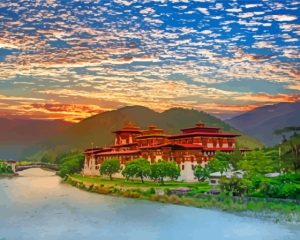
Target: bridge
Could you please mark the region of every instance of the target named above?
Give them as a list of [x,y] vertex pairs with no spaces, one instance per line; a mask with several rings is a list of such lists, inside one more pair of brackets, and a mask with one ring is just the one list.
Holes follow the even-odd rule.
[[24,164],[20,165],[16,164],[15,168],[15,172],[17,172],[32,168],[41,168],[48,169],[56,171],[58,171],[58,166],[57,164],[43,163],[27,163],[29,164]]
[[16,161],[5,161],[6,164],[11,166],[13,171],[16,172],[17,172],[32,168],[41,168],[48,169],[56,171],[58,171],[58,165],[56,164],[44,163],[40,162],[36,162],[21,164]]

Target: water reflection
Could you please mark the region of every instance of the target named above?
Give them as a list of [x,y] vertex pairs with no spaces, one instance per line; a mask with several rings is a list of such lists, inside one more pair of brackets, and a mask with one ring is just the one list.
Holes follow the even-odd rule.
[[111,197],[85,192],[61,183],[59,178],[52,173],[39,169],[33,169],[22,172],[22,177],[10,179],[0,179],[0,239],[65,239],[131,239],[147,240],[164,239],[219,239],[281,239],[288,240],[299,239],[300,231],[298,226],[280,225],[252,218],[241,217],[222,212],[170,205],[166,205],[144,201]]

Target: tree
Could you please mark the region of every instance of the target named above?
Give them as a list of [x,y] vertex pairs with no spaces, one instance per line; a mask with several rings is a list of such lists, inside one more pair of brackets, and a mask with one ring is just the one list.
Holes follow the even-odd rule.
[[242,155],[241,151],[237,150],[233,151],[229,156],[229,162],[234,169],[237,169],[238,163],[243,157],[243,153]]
[[111,181],[112,179],[113,181],[112,175],[119,172],[121,170],[120,167],[120,163],[118,159],[113,158],[111,159],[104,160],[104,161],[101,165],[99,170],[101,175],[108,175]]
[[251,181],[250,181],[247,179],[238,178],[237,176],[233,176],[230,178],[222,177],[220,181],[220,188],[224,191],[233,195],[234,196],[241,196],[246,193],[247,193],[250,188],[251,190],[252,185]]
[[243,170],[249,175],[264,175],[264,174],[273,172],[276,168],[276,163],[268,153],[266,150],[258,150],[247,153],[242,160],[238,163],[238,167]]
[[59,159],[58,169],[59,167],[58,174],[59,176],[63,177],[69,174],[72,174],[80,172],[82,170],[84,163],[84,157],[82,153],[70,152],[72,153],[65,154],[63,158]]
[[300,169],[300,135],[298,134],[294,134],[294,135],[284,142],[279,146],[281,151],[281,159],[283,163],[288,169],[292,169],[295,173]]
[[134,164],[128,164],[131,162],[129,162],[125,165],[125,169],[122,171],[122,175],[128,180],[131,178],[134,178],[135,177],[136,169],[136,165]]
[[12,166],[10,166],[3,162],[0,162],[0,174],[9,174],[13,173],[13,171],[11,167]]
[[161,160],[151,165],[151,171],[150,176],[154,181],[158,181],[162,184],[164,184],[164,178],[169,177],[173,180],[177,179],[180,175],[180,170],[176,163],[174,162],[169,162]]
[[218,152],[220,151],[216,152],[215,156],[211,159],[207,165],[207,169],[208,168],[210,173],[215,172],[221,172],[222,175],[228,168],[229,170],[229,155],[223,152]]
[[148,177],[150,174],[150,164],[146,159],[140,158],[128,162],[125,166],[125,168],[122,173],[127,179],[135,177],[139,177],[141,180],[143,184],[144,182],[144,178]]
[[209,168],[201,166],[202,165],[197,165],[199,166],[196,166],[194,170],[194,174],[197,178],[199,182],[202,181],[206,180],[209,176],[211,172],[210,173]]

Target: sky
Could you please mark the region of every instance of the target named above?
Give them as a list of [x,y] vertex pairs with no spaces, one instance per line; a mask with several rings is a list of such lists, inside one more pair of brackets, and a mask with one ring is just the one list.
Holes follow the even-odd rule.
[[127,0],[0,0],[0,117],[46,119],[59,119],[75,122],[98,113],[130,105],[141,105],[160,111],[175,107],[191,108],[208,112],[222,118],[230,117],[266,104],[275,104],[281,102],[294,102],[300,100],[300,46],[299,42],[300,28],[300,1],[294,0]]

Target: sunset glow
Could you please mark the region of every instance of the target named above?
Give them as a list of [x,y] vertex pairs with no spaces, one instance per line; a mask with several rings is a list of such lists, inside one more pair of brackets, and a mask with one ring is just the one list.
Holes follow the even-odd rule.
[[105,1],[77,0],[72,1],[56,0],[37,1],[19,0],[1,0],[0,5],[0,116],[45,119],[60,119],[75,122],[101,112],[129,105],[143,105],[158,111],[162,111],[174,107],[183,107],[206,111],[221,117],[233,116],[266,104],[272,104],[280,102],[295,102],[300,100],[300,73],[299,66],[300,48],[299,1],[293,0],[276,1],[271,0],[235,1],[210,0],[206,1],[198,0],[150,0],[109,0]]

